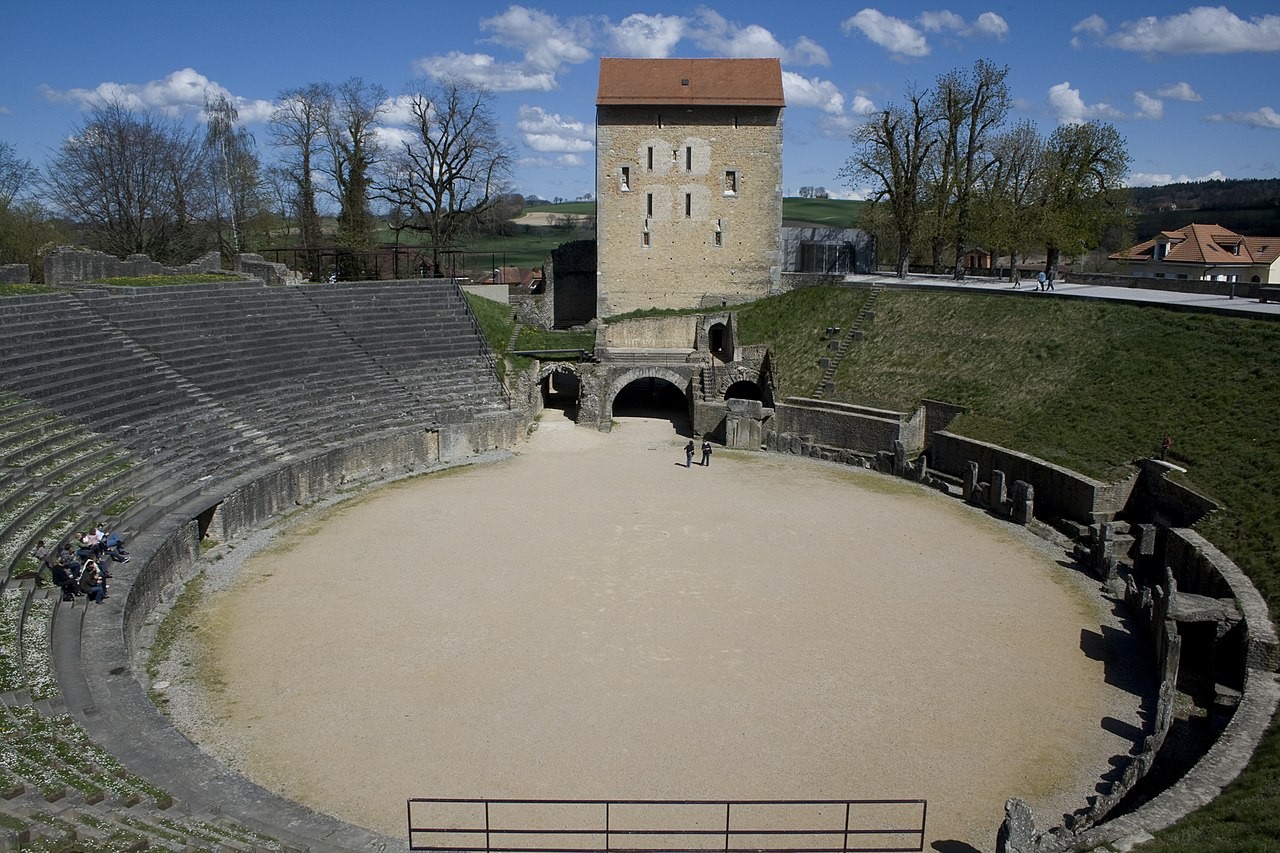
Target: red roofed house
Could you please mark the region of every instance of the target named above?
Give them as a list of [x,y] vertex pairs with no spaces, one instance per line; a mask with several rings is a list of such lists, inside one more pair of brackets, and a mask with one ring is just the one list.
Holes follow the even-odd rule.
[[597,103],[597,316],[603,317],[646,308],[715,307],[754,300],[777,290],[781,283],[782,117],[784,102],[780,64],[777,59],[601,59]]
[[1219,225],[1191,224],[1180,229],[1162,232],[1153,239],[1111,255],[1110,259],[1126,262],[1132,275],[1165,279],[1199,280],[1265,284],[1280,282],[1280,237],[1245,237]]

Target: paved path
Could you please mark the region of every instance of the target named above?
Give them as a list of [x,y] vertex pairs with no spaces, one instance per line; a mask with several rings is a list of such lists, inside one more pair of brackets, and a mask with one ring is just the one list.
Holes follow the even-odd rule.
[[1053,298],[1106,300],[1142,305],[1157,305],[1179,310],[1207,313],[1280,319],[1280,303],[1261,303],[1256,299],[1234,298],[1206,294],[1182,293],[1160,290],[1073,283],[1069,281],[1057,281],[1053,292],[1037,291],[1034,279],[1024,279],[1016,291],[1009,282],[969,276],[963,283],[957,283],[949,277],[912,275],[904,279],[882,275],[852,275],[846,277],[846,282],[877,283],[892,289],[930,289],[971,293],[980,292],[1002,293],[1021,298]]

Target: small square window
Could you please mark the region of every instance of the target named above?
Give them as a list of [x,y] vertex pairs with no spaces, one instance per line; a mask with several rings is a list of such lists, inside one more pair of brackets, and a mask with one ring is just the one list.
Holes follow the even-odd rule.
[[736,195],[738,191],[738,174],[736,170],[727,170],[724,176],[724,191],[725,195]]

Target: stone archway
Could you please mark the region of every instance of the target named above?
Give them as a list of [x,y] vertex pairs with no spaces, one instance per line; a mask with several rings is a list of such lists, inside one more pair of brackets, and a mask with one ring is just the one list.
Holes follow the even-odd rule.
[[723,394],[723,400],[736,399],[759,401],[764,401],[764,393],[756,381],[749,379],[740,379],[731,383],[725,390]]
[[673,416],[672,421],[679,427],[682,422],[691,424],[692,410],[691,379],[671,369],[655,366],[648,366],[628,370],[613,380],[601,402],[602,423],[608,424],[613,416],[620,397],[629,389],[635,392],[637,383],[646,383],[646,387],[641,390],[654,395],[653,406],[654,415],[662,417],[664,412],[676,412],[672,405],[673,395],[666,393],[666,389],[671,389],[680,396],[678,416]]
[[576,364],[561,362],[543,363],[538,372],[538,385],[541,408],[552,408],[562,410],[567,417],[576,420],[581,396],[582,378]]

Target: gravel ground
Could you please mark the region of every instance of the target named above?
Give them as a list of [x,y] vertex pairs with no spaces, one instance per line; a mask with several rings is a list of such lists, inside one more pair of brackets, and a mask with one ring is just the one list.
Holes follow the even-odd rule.
[[174,722],[203,748],[265,786],[354,823],[403,837],[407,797],[786,799],[921,797],[929,800],[927,844],[940,851],[990,850],[1009,795],[1028,799],[1045,825],[1080,807],[1140,734],[1143,703],[1150,691],[1140,651],[1093,580],[1067,565],[1063,548],[927,489],[870,473],[790,457],[719,451],[708,468],[683,468],[683,438],[662,421],[624,419],[608,436],[574,427],[551,414],[515,457],[395,484],[333,506],[313,507],[268,530],[219,548],[205,561],[207,600],[161,673]]

